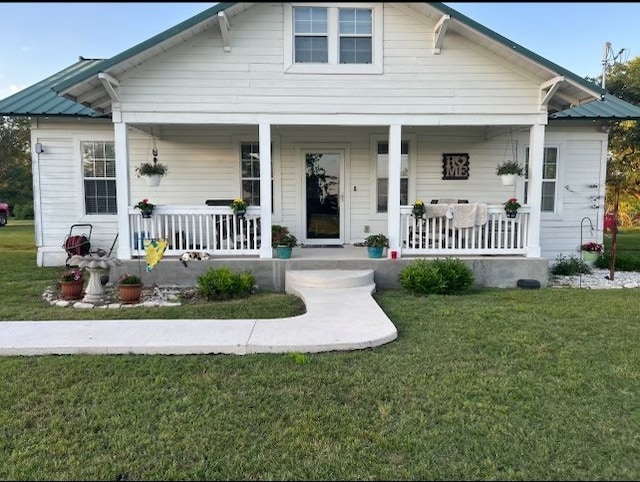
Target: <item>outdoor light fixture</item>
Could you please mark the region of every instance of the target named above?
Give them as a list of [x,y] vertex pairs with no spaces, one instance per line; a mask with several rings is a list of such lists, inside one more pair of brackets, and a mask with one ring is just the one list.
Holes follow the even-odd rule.
[[41,143],[36,143],[35,148],[35,152],[38,154],[43,153],[44,151],[43,147]]

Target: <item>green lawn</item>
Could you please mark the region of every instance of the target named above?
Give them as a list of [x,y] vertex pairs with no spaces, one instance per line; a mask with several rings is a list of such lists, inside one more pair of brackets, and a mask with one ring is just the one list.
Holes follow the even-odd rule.
[[[0,400],[0,480],[451,480],[640,480],[640,331],[638,290],[519,289],[482,289],[463,296],[414,297],[395,290],[377,293],[375,297],[397,326],[400,338],[385,346],[360,351],[304,355],[190,356],[57,356],[0,358],[2,393]],[[26,304],[38,304],[28,293],[38,291],[31,285],[41,283],[47,270],[35,268],[33,253],[26,250],[24,259],[5,257],[5,245],[0,246],[4,272],[17,279],[19,271],[33,277],[12,286]],[[9,231],[1,228],[0,245]],[[154,309],[147,316],[157,316],[161,309]]]

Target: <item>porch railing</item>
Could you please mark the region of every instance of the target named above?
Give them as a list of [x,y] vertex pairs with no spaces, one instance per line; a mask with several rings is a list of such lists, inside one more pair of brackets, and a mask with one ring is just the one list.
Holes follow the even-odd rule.
[[168,206],[156,205],[151,218],[143,218],[139,210],[133,208],[129,208],[129,218],[131,237],[130,244],[132,255],[141,255],[144,251],[144,239],[164,239],[169,243],[165,255],[179,255],[187,251],[203,251],[211,255],[215,254],[220,255],[230,254],[235,255],[259,255],[261,234],[260,217],[260,209],[257,205],[249,207],[246,214],[243,218],[234,215],[230,207],[188,206]]
[[457,254],[464,255],[482,254],[497,255],[519,255],[526,254],[528,245],[528,232],[530,209],[527,205],[520,208],[515,218],[507,218],[503,205],[489,205],[487,209],[487,222],[481,225],[463,228],[455,228],[453,220],[445,216],[429,218],[418,220],[411,215],[412,206],[401,206],[402,245],[402,252],[406,254],[445,255]]

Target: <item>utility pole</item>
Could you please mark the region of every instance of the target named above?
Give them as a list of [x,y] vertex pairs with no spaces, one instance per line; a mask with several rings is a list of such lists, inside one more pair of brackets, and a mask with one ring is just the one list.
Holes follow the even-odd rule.
[[605,89],[606,81],[606,75],[609,62],[615,64],[622,54],[626,49],[624,48],[619,51],[615,56],[612,52],[611,42],[606,42],[603,49],[602,70],[602,80],[601,85],[603,89]]

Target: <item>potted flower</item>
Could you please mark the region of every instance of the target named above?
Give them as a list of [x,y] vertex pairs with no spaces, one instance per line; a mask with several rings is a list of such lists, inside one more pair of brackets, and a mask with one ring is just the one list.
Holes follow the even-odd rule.
[[120,298],[123,303],[135,303],[139,301],[143,286],[142,282],[140,277],[133,274],[127,273],[120,276],[118,287]]
[[581,251],[582,258],[585,263],[592,264],[596,262],[599,256],[601,256],[604,252],[604,245],[593,241],[591,241],[581,245],[580,249]]
[[388,238],[383,234],[374,234],[368,236],[365,240],[365,245],[368,249],[368,254],[370,258],[381,258],[383,253],[384,248],[389,246]]
[[417,199],[414,204],[412,209],[412,213],[414,217],[418,219],[422,218],[425,212],[425,207],[423,202],[421,199]]
[[504,203],[505,213],[506,211],[506,216],[509,218],[515,218],[518,210],[521,206],[522,205],[518,202],[516,198],[511,198],[506,202]]
[[509,160],[497,166],[496,171],[497,175],[501,177],[503,185],[514,185],[516,176],[522,176],[524,171],[522,166],[518,162]]
[[83,271],[79,269],[70,269],[62,273],[59,280],[62,297],[66,300],[75,300],[81,298],[84,284]]
[[245,215],[247,208],[247,204],[244,200],[240,198],[235,198],[237,199],[234,199],[230,206],[233,211],[234,215],[235,215],[241,218]]
[[298,242],[296,237],[288,231],[288,228],[278,225],[272,225],[272,246],[276,249],[277,257],[281,259],[289,259],[292,253],[292,249],[297,246]]
[[145,177],[148,186],[157,187],[160,183],[161,178],[167,174],[168,168],[163,164],[157,161],[156,155],[158,151],[154,151],[154,158],[152,163],[145,162],[136,167],[135,170],[138,177]]
[[150,203],[149,202],[146,198],[141,201],[137,203],[134,207],[135,208],[139,209],[143,218],[151,218],[153,210],[155,206],[154,204]]

